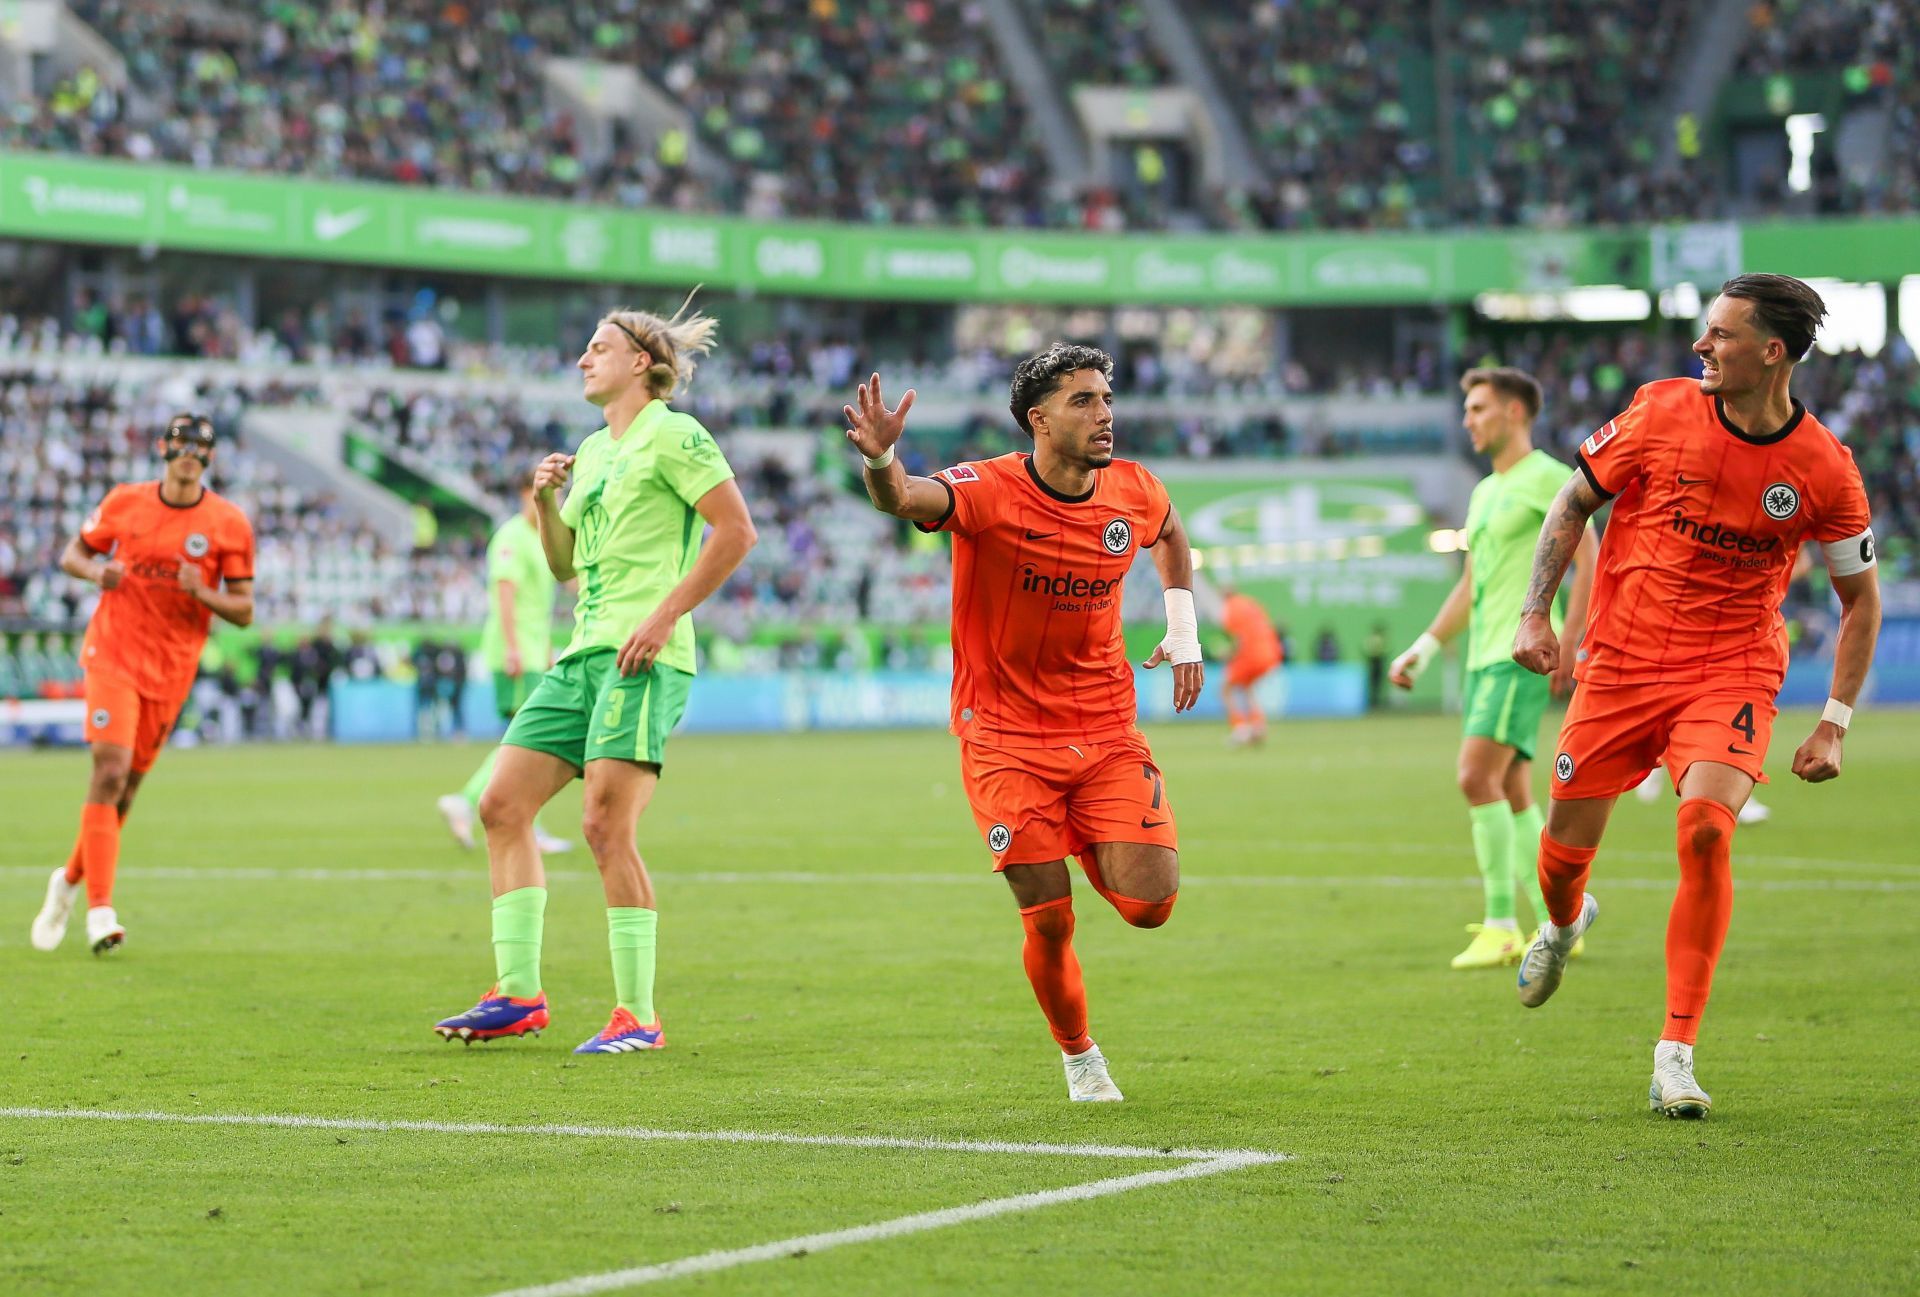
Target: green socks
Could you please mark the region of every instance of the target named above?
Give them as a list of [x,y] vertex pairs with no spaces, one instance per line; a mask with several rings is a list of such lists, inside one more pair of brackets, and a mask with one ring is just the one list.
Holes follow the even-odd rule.
[[1515,920],[1514,889],[1515,819],[1509,803],[1503,800],[1469,807],[1471,834],[1485,897],[1485,916],[1490,921]]
[[1512,870],[1517,889],[1523,892],[1531,904],[1537,925],[1548,922],[1548,912],[1539,880],[1538,864],[1540,841],[1544,828],[1545,818],[1539,803],[1513,814]]
[[657,911],[639,907],[609,907],[607,911],[610,951],[618,1006],[630,1012],[642,1026],[651,1025],[655,1020],[653,997],[655,970]]
[[533,998],[541,992],[540,961],[546,891],[543,887],[528,887],[510,891],[494,898],[492,909],[492,933],[496,960],[497,984],[500,994],[519,999]]
[[490,779],[498,759],[499,747],[496,746],[462,788],[461,795],[467,802],[470,807],[477,809],[482,795]]

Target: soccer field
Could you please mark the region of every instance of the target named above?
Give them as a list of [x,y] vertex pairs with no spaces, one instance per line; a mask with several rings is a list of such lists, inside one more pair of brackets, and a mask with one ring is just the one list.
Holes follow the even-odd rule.
[[[720,1293],[1006,1293],[1913,1292],[1919,1271],[1914,932],[1920,928],[1920,716],[1865,712],[1839,782],[1811,789],[1784,773],[1812,715],[1786,714],[1775,729],[1773,820],[1736,838],[1738,903],[1697,1057],[1716,1110],[1708,1123],[1667,1122],[1645,1107],[1651,1045],[1661,1022],[1664,923],[1672,886],[1672,805],[1623,800],[1593,878],[1605,912],[1556,1000],[1536,1012],[1517,1005],[1511,972],[1450,972],[1480,898],[1452,765],[1457,723],[1444,717],[1280,726],[1264,751],[1229,750],[1211,725],[1151,732],[1181,823],[1185,888],[1166,929],[1130,930],[1085,886],[1075,894],[1094,1028],[1127,1102],[1074,1106],[1019,963],[1020,926],[961,800],[952,740],[935,733],[681,739],[640,837],[661,898],[659,1000],[672,1047],[658,1054],[576,1058],[569,1049],[603,1025],[612,999],[602,902],[588,857],[554,859],[544,965],[555,1025],[541,1038],[465,1048],[435,1038],[429,1024],[469,1005],[491,980],[485,857],[450,844],[432,805],[478,761],[478,747],[256,748],[168,752],[128,825],[117,901],[129,944],[96,961],[75,933],[51,956],[25,942],[50,867],[66,857],[86,776],[82,753],[1,755],[0,972],[11,992],[0,1052],[0,1288],[9,1293],[587,1293],[655,1283]],[[577,784],[549,815],[561,832],[578,809]]]

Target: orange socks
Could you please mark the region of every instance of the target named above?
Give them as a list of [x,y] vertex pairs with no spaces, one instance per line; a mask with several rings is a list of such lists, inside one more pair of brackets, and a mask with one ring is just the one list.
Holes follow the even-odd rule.
[[68,885],[77,885],[84,875],[83,852],[84,832],[77,837],[69,859],[65,867],[64,878]]
[[1734,811],[1707,798],[1691,798],[1680,802],[1677,818],[1677,846],[1681,879],[1670,915],[1666,946],[1668,976],[1667,1013],[1661,1039],[1693,1044],[1709,994],[1713,974],[1729,926],[1733,897],[1730,856],[1736,818]]
[[1063,1053],[1080,1054],[1092,1046],[1087,1030],[1086,996],[1080,965],[1071,945],[1075,924],[1070,896],[1020,910],[1026,935],[1023,947],[1023,963],[1037,1000]]
[[[120,840],[120,819],[115,805],[90,803],[83,804],[79,845],[80,857],[83,868],[89,907],[110,906]],[[68,869],[71,878],[73,866],[70,861]]]
[[1576,848],[1562,844],[1543,831],[1540,838],[1537,868],[1539,880],[1551,919],[1557,926],[1569,926],[1580,918],[1585,885],[1598,848]]

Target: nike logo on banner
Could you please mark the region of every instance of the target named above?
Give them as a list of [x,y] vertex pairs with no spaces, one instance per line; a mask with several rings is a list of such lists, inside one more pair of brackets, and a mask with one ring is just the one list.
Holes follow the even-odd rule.
[[1047,538],[1057,535],[1057,532],[1036,532],[1028,529],[1025,533],[1025,538],[1030,541]]
[[1676,478],[1679,485],[1686,486],[1709,484],[1713,479],[1689,479],[1680,474],[1676,474]]
[[371,208],[362,207],[336,213],[323,207],[315,211],[313,219],[313,230],[315,238],[322,242],[333,242],[353,232],[370,220],[373,214]]
[[1732,754],[1745,755],[1753,755],[1751,750],[1738,747],[1732,744],[1728,744],[1727,751]]
[[1143,817],[1140,823],[1143,829],[1148,829],[1162,826],[1168,822],[1164,820],[1158,821],[1150,821]]

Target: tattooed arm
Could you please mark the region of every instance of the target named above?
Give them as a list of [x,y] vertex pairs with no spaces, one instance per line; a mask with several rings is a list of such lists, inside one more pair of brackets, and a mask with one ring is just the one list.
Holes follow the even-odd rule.
[[1560,647],[1550,621],[1552,601],[1570,563],[1579,547],[1590,517],[1607,502],[1582,472],[1575,472],[1557,496],[1541,530],[1535,554],[1531,582],[1523,605],[1512,656],[1514,660],[1536,674],[1551,675],[1558,665]]

